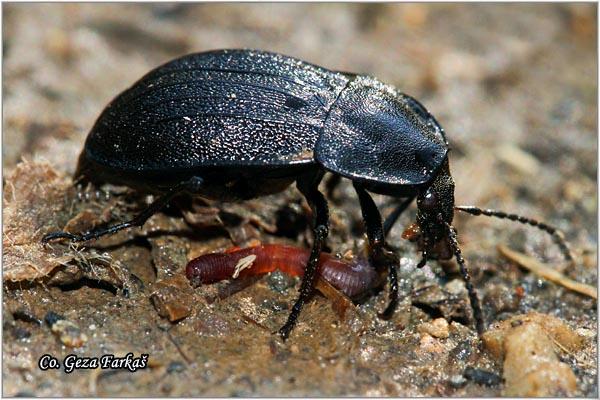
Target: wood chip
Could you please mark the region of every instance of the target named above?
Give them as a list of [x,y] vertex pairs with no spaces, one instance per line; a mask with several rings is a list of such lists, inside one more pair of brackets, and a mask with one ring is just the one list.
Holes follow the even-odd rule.
[[354,304],[351,299],[346,296],[345,294],[334,287],[328,282],[324,279],[318,276],[315,286],[322,294],[332,302],[332,308],[340,318],[340,319],[344,320],[347,309],[353,309],[355,308]]

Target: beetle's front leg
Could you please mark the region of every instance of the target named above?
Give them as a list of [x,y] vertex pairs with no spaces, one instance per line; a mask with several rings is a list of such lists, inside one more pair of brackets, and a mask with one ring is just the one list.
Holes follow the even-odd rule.
[[305,197],[313,212],[315,221],[314,228],[314,240],[310,256],[306,267],[301,285],[299,298],[294,305],[286,323],[279,331],[282,338],[286,340],[297,321],[299,315],[304,304],[314,292],[315,281],[319,258],[327,237],[329,228],[329,214],[327,202],[322,193],[317,189],[323,175],[322,171],[315,174],[298,179],[297,184],[299,189]]
[[388,248],[385,241],[385,236],[380,213],[375,203],[372,198],[364,188],[360,184],[354,183],[354,187],[358,196],[369,242],[369,254],[372,263],[377,269],[387,267],[388,271],[390,289],[389,294],[389,301],[387,307],[379,316],[386,319],[390,317],[397,306],[398,300],[398,291],[397,268],[399,264],[399,260],[395,252]]

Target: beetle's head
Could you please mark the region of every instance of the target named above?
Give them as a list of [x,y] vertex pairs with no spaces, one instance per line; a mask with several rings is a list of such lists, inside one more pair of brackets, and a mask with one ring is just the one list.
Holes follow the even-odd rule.
[[448,259],[452,257],[453,253],[448,242],[448,230],[447,225],[452,223],[454,211],[454,182],[450,173],[447,158],[439,172],[431,184],[423,189],[417,198],[417,206],[416,223],[406,230],[403,236],[408,239],[418,242],[421,249],[424,253],[424,257]]

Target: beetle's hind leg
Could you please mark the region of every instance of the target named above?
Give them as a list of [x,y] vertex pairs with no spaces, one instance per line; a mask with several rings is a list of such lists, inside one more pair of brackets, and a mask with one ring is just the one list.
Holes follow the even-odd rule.
[[316,174],[311,174],[298,179],[297,183],[297,187],[305,197],[313,212],[314,216],[314,240],[312,248],[304,274],[301,285],[299,297],[293,307],[286,323],[279,331],[282,339],[286,340],[297,321],[299,315],[304,304],[314,292],[316,274],[320,255],[328,235],[329,227],[329,214],[327,202],[322,193],[317,189],[323,175],[322,171]]
[[153,215],[159,211],[168,204],[171,199],[177,195],[183,192],[197,193],[201,188],[203,181],[201,177],[193,177],[188,180],[175,185],[164,194],[158,198],[139,214],[131,220],[107,227],[97,228],[81,234],[74,234],[62,231],[46,234],[42,239],[42,243],[46,243],[52,240],[65,238],[75,242],[81,242],[96,239],[107,234],[111,234],[130,227],[141,226]]
[[[393,314],[398,302],[398,291],[397,268],[399,264],[399,260],[396,253],[387,248],[385,240],[385,233],[380,213],[375,203],[372,198],[364,188],[355,182],[354,187],[358,196],[369,242],[369,255],[374,266],[379,267],[387,267],[388,271],[390,289],[389,294],[389,301],[385,310],[379,314],[381,318],[387,319]],[[411,202],[405,202],[407,206]]]

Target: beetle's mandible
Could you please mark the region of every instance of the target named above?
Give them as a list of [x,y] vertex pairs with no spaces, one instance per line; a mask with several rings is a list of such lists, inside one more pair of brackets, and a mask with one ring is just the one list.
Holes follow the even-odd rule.
[[[42,242],[63,238],[73,241],[86,241],[133,226],[139,226],[181,192],[221,200],[243,200],[278,192],[295,181],[314,213],[314,241],[297,300],[280,334],[285,340],[292,329],[304,304],[313,292],[318,260],[328,234],[328,204],[318,186],[326,171],[351,179],[359,199],[369,241],[370,261],[374,268],[389,270],[390,298],[384,316],[393,312],[398,296],[396,272],[398,257],[387,246],[385,236],[398,216],[416,199],[417,203],[416,223],[411,230],[411,238],[419,242],[422,253],[421,267],[430,258],[455,256],[467,287],[478,332],[484,328],[480,305],[461,254],[452,221],[456,209],[472,214],[507,218],[536,226],[553,235],[568,259],[572,258],[560,233],[548,225],[516,215],[473,207],[454,207],[454,184],[448,164],[448,144],[444,131],[436,120],[417,100],[372,77],[332,71],[297,59],[269,52],[250,50],[219,50],[184,56],[154,69],[113,100],[100,115],[88,136],[79,159],[75,180],[81,182],[123,184],[138,190],[161,194],[151,205],[132,220],[82,233],[55,232],[44,235]],[[392,196],[403,200],[384,224],[369,192]]]

